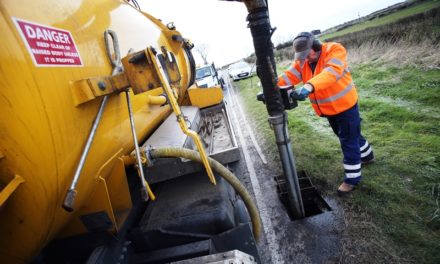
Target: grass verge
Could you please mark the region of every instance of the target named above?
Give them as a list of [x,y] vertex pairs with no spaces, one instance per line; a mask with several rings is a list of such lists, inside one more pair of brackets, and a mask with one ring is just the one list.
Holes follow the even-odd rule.
[[[371,62],[352,66],[353,79],[357,85],[361,98],[359,103],[363,120],[362,126],[363,132],[373,146],[377,157],[377,163],[363,169],[364,178],[360,190],[345,204],[352,211],[351,218],[355,221],[349,229],[352,236],[357,236],[363,241],[365,252],[357,252],[364,255],[357,261],[390,262],[439,263],[440,259],[440,115],[439,103],[440,70],[423,70],[406,66],[401,68],[391,65],[378,62]],[[332,133],[325,119],[315,116],[311,107],[307,102],[288,112],[289,128],[294,152],[296,156],[298,168],[308,171],[315,183],[331,194],[342,180],[343,170],[341,164],[342,155],[337,138]],[[273,133],[269,128],[265,106],[255,100],[255,95],[261,89],[256,85],[257,79],[253,78],[234,83],[259,134],[269,144],[264,144],[270,155],[276,155]],[[366,214],[362,221],[369,218],[368,224],[362,224],[358,216]]]

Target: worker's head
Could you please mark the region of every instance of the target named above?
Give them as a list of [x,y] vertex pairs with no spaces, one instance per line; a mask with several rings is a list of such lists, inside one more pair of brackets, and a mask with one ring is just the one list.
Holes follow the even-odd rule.
[[316,60],[316,62],[319,57],[319,53],[318,53],[321,49],[321,44],[319,40],[314,37],[314,35],[308,32],[301,32],[294,38],[293,43],[293,47],[295,54],[295,60],[297,60],[304,61],[307,57],[311,62]]

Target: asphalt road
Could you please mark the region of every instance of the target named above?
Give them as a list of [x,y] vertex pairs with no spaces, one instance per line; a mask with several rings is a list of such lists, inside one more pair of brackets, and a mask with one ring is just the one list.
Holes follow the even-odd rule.
[[255,138],[257,131],[253,131],[247,120],[245,109],[241,102],[239,95],[235,92],[234,83],[226,78],[225,99],[235,132],[241,151],[241,160],[231,167],[236,176],[243,182],[253,196],[259,209],[263,227],[263,235],[258,244],[260,256],[262,263],[340,263],[342,254],[342,239],[345,225],[343,211],[337,202],[327,197],[323,197],[332,210],[299,220],[291,220],[278,196],[274,177],[281,173],[281,164],[275,164],[271,159],[267,159],[266,154],[261,151]]

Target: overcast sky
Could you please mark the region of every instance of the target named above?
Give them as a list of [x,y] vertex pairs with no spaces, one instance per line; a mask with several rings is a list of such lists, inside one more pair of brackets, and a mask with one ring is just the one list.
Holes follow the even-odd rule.
[[[182,34],[184,38],[189,38],[193,43],[206,46],[208,53],[208,61],[220,66],[233,62],[248,56],[254,52],[251,34],[246,22],[247,10],[244,4],[240,2],[231,2],[215,0],[138,0],[142,10],[160,19],[165,23],[174,22],[178,31]],[[302,31],[310,31],[316,29],[324,30],[331,27],[359,17],[367,15],[375,11],[403,1],[403,0],[304,0],[299,1],[291,0],[268,0],[271,26],[277,28],[271,40],[276,44],[292,39],[296,34]],[[202,63],[201,57],[193,50],[197,63]]]

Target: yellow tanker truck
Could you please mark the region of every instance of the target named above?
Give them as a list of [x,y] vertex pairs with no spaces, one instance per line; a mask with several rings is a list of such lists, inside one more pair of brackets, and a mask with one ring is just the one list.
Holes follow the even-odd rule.
[[[194,83],[195,63],[191,53],[192,43],[178,32],[172,23],[166,25],[149,14],[141,11],[135,1],[111,0],[52,1],[40,0],[22,2],[3,0],[0,4],[1,59],[0,66],[0,263],[165,263],[187,259],[209,257],[213,262],[217,256],[223,261],[230,257],[248,263],[259,259],[256,243],[261,233],[260,217],[252,199],[238,179],[222,165],[240,160],[240,153],[220,86],[200,89]],[[280,93],[275,83],[276,75],[270,39],[273,31],[269,23],[266,0],[244,1],[249,13],[248,19],[256,51],[258,70],[272,127],[275,132],[287,182],[288,199],[295,215],[303,214],[301,199],[296,189],[294,164],[287,133],[283,133],[286,121]],[[197,263],[194,259],[184,263]]]
[[[227,241],[238,238],[236,234],[254,244],[253,249],[241,249],[258,259],[251,231],[258,236],[260,227],[258,214],[249,195],[237,179],[222,164],[239,160],[239,151],[223,100],[221,88],[201,89],[194,86],[195,65],[191,52],[192,44],[178,32],[172,24],[166,25],[126,1],[118,0],[49,1],[41,0],[23,2],[6,0],[0,3],[1,26],[0,167],[0,263],[158,263],[240,249]],[[221,137],[229,142],[220,144],[214,140]]]

